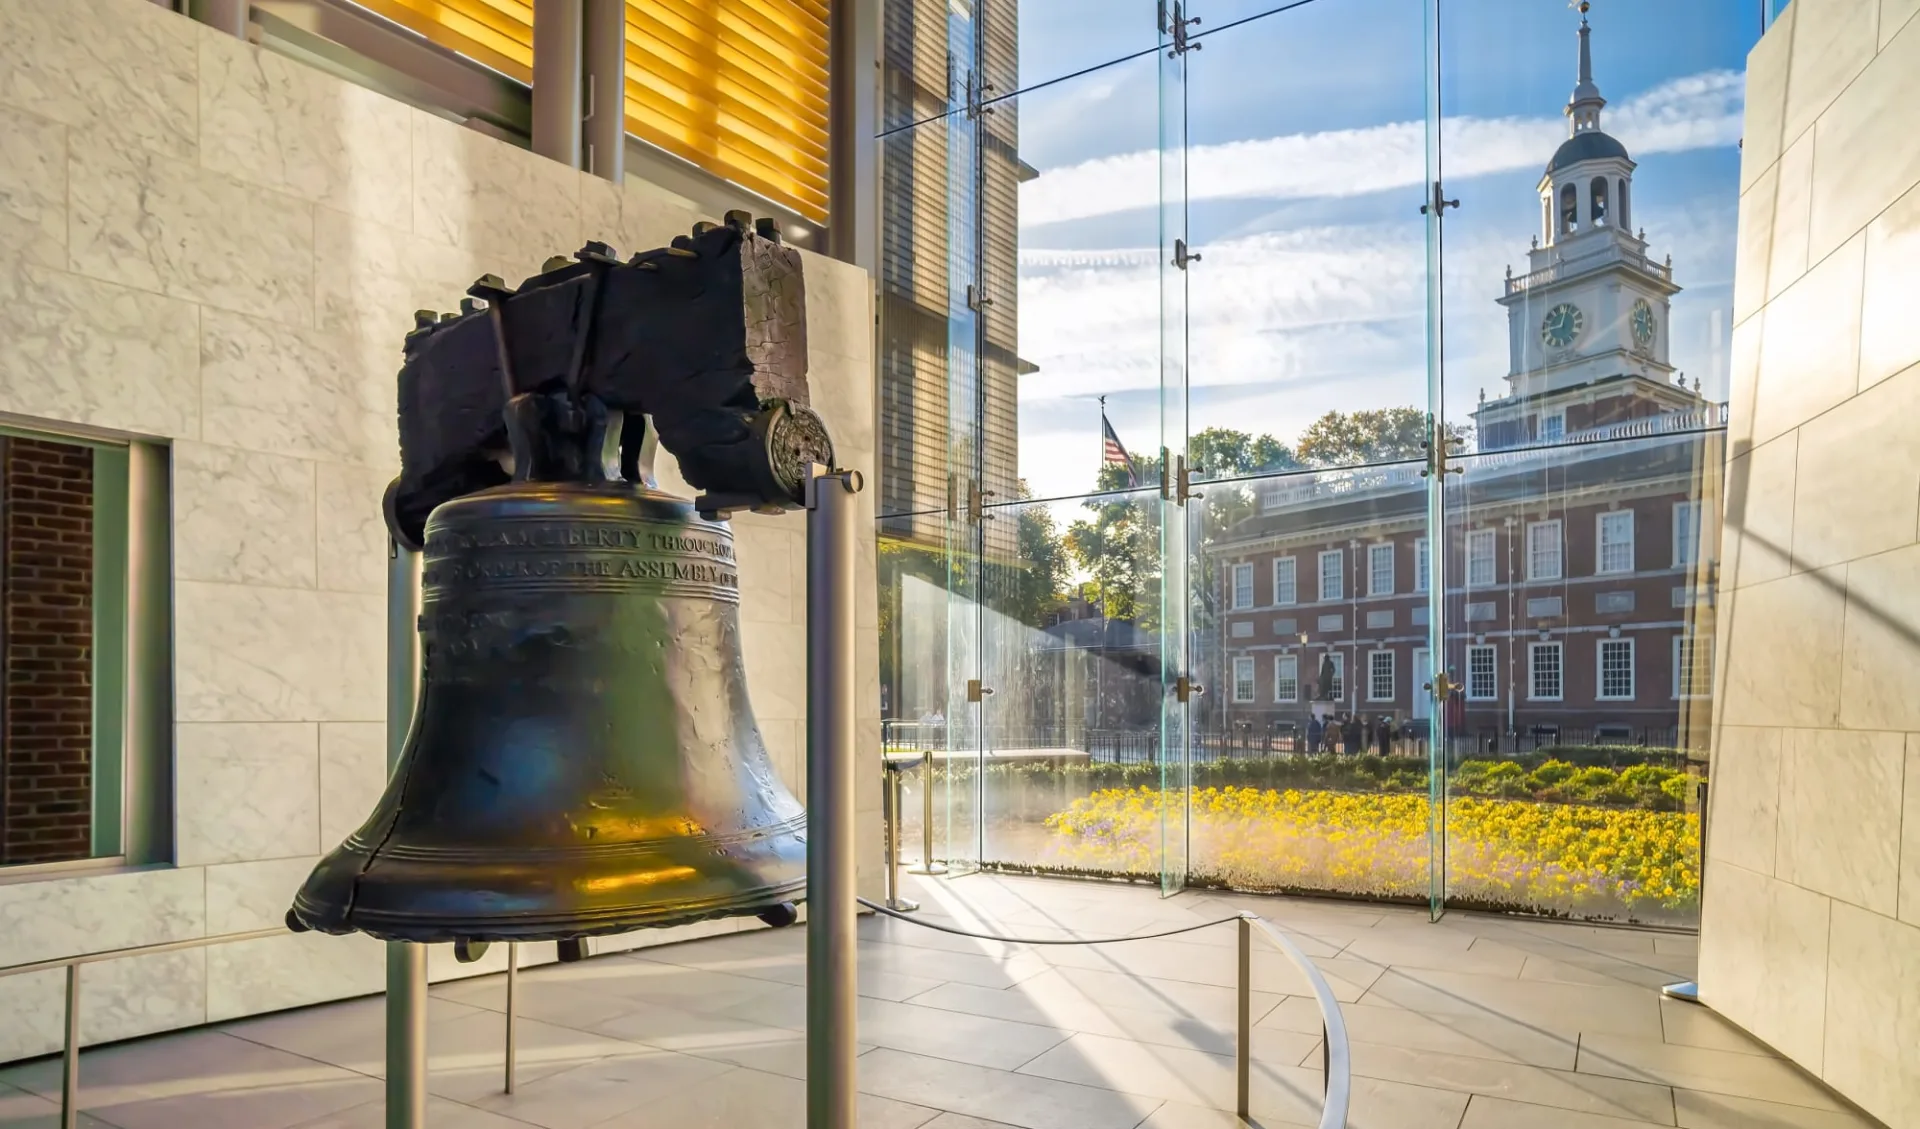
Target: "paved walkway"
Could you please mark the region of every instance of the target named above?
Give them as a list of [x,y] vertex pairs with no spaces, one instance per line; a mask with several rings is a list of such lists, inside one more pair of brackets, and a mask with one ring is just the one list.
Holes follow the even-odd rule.
[[[1033,936],[1146,932],[1251,908],[1286,927],[1321,967],[1346,1007],[1356,1078],[1353,1129],[1865,1129],[1824,1090],[1702,1009],[1659,999],[1657,986],[1694,975],[1692,937],[1458,914],[1431,926],[1419,910],[1190,892],[1166,901],[1146,886],[975,876],[919,884],[930,919]],[[1233,1125],[1234,927],[1227,925],[1182,937],[1105,947],[1007,946],[955,937],[883,919],[862,919],[860,961],[861,1129],[1225,1129]],[[522,973],[519,1092],[500,1092],[502,976],[436,985],[430,1023],[432,1129],[801,1129],[804,1125],[804,938],[800,930],[740,934]],[[377,996],[130,1042],[83,1055],[83,1125],[127,1129],[382,1129],[382,1002]],[[1256,951],[1253,1107],[1261,1126],[1314,1124],[1320,1092],[1317,1014],[1298,976],[1279,954]],[[53,1129],[60,1081],[57,1059],[0,1069],[0,1127]]]

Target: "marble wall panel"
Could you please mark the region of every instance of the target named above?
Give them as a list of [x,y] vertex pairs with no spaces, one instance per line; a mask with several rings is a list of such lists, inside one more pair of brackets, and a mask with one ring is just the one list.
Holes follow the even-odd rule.
[[1792,28],[1796,13],[1790,4],[1776,19],[1771,34],[1762,37],[1749,53],[1745,94],[1745,116],[1741,147],[1741,185],[1743,192],[1777,161],[1782,150],[1788,64],[1792,41]]
[[318,851],[319,769],[317,726],[310,722],[185,722],[176,727],[176,862],[182,866],[312,855]]
[[1920,695],[1914,691],[1914,675],[1920,661],[1920,545],[1911,544],[1904,548],[1855,561],[1848,566],[1849,596],[1845,633],[1840,720],[1848,728],[1869,729],[1920,730]]
[[413,164],[412,229],[416,234],[519,265],[513,275],[502,274],[510,284],[537,272],[545,257],[570,254],[581,246],[580,173],[558,163],[424,112],[413,115]]
[[205,934],[204,879],[198,870],[161,867],[56,880],[29,880],[0,883],[0,965],[28,963],[57,957],[180,940]]
[[177,578],[282,587],[314,587],[316,579],[316,465],[308,461],[189,441],[173,443],[174,559]]
[[380,596],[181,581],[176,584],[175,623],[176,657],[176,719],[182,722],[273,721],[368,721],[385,717],[384,651],[386,602]]
[[1715,731],[1713,788],[1710,795],[1711,813],[1708,823],[1708,855],[1760,874],[1774,875],[1781,789],[1781,753],[1783,730],[1724,725]]
[[795,572],[793,563],[796,554],[804,556],[804,516],[798,513],[777,516],[744,514],[732,520],[742,595],[740,614],[743,621],[789,623],[804,619],[805,571]]
[[1728,864],[1709,861],[1708,883],[1728,912],[1703,925],[1700,967],[1702,1001],[1778,1050],[1818,1073],[1824,1044],[1827,957],[1831,901],[1820,894]]
[[0,102],[82,130],[119,147],[142,149],[190,161],[196,154],[198,126],[196,85],[198,26],[156,6],[131,3],[49,3],[44,0],[7,0],[0,4],[0,21],[7,33],[0,36]]
[[0,262],[27,263],[58,269],[66,267],[67,195],[67,128],[53,121],[0,106]]
[[313,206],[293,197],[272,193],[183,161],[142,150],[123,148],[92,133],[76,132],[69,140],[69,257],[72,270],[88,276],[296,326],[311,325],[313,312]]
[[1765,305],[1768,299],[1774,223],[1779,192],[1779,167],[1777,162],[1756,174],[1740,196],[1738,210],[1733,305],[1733,315],[1736,323],[1744,321]]
[[297,330],[223,311],[202,309],[200,326],[201,402],[208,435],[227,445],[319,461],[383,468],[396,462],[397,440],[394,381],[397,363],[384,372],[367,364],[356,343],[326,330]]
[[[80,1040],[85,1047],[198,1024],[205,1021],[205,949],[144,955],[83,965],[80,986]],[[0,1014],[8,1018],[0,1027],[0,1062],[59,1052],[64,1038],[65,974],[61,969],[0,979]]]
[[1787,148],[1777,166],[1777,182],[1767,268],[1766,296],[1770,300],[1798,280],[1808,267],[1808,238],[1811,215],[1811,187],[1813,160],[1813,136],[1805,132]]
[[208,865],[205,869],[207,908],[207,933],[214,936],[282,927],[295,894],[318,860],[316,855]]
[[600,177],[582,174],[580,184],[582,237],[608,243],[624,258],[641,251],[664,247],[676,236],[689,233],[693,224],[702,219],[720,220],[719,216],[702,216],[692,202],[633,177],[618,186]]
[[1813,0],[1796,13],[1791,56],[1787,64],[1783,126],[1783,144],[1790,147],[1873,61],[1877,50],[1877,0]]
[[1913,544],[1920,521],[1920,406],[1920,366],[1879,383],[1799,427],[1793,532],[1793,556],[1798,568],[1818,568]]
[[1879,44],[1883,50],[1916,14],[1920,14],[1920,0],[1881,0],[1879,19]]
[[1737,322],[1732,332],[1729,351],[1729,397],[1727,442],[1732,453],[1738,454],[1754,445],[1755,396],[1758,385],[1760,358],[1766,311],[1761,310],[1745,320]]
[[325,590],[385,594],[389,541],[382,508],[384,492],[394,476],[390,470],[320,464],[316,465],[316,534],[318,587]]
[[413,329],[415,310],[454,311],[471,283],[485,272],[526,273],[528,266],[483,266],[483,259],[468,248],[322,206],[316,208],[316,325],[357,352],[379,386],[384,411],[391,415],[395,401],[394,378],[401,364],[404,335]]
[[1834,903],[1827,966],[1829,1024],[1825,1028],[1824,1078],[1888,1126],[1920,1125],[1920,1015],[1920,960],[1920,928],[1846,904]]
[[1725,484],[1725,515],[1722,539],[1722,584],[1738,588],[1781,578],[1791,570],[1794,508],[1794,489],[1799,433],[1789,432],[1765,444],[1728,459]]
[[1867,230],[1859,382],[1862,390],[1920,362],[1920,317],[1914,316],[1914,296],[1920,293],[1920,187],[1904,194],[1875,219]]
[[360,934],[339,937],[307,932],[217,946],[207,949],[206,1021],[213,1022],[382,991],[385,979],[384,944]]
[[1790,730],[1783,737],[1779,768],[1779,807],[1777,851],[1773,873],[1786,882],[1891,916],[1897,901],[1905,744],[1902,734],[1827,730]]
[[1901,852],[1901,869],[1898,899],[1898,914],[1901,921],[1920,926],[1920,733],[1908,733],[1907,738]]
[[201,166],[247,183],[403,228],[411,223],[412,111],[405,105],[363,87],[343,83],[305,64],[210,30],[199,37],[197,82]]
[[[1889,127],[1910,111],[1914,78],[1920,71],[1920,26],[1909,20],[1865,73],[1859,75],[1822,115],[1816,128],[1812,218],[1809,240],[1809,257],[1816,261],[1854,235],[1892,202],[1920,183],[1920,147],[1889,142]],[[1795,43],[1795,60],[1818,51],[1815,44]],[[1800,27],[1807,26],[1807,13],[1802,13]],[[1852,34],[1871,21],[1862,19]]]
[[65,1000],[64,973],[58,969],[0,978],[0,1014],[9,1017],[9,1022],[0,1025],[0,1062],[46,1054],[61,1047],[63,1010]]
[[[1856,237],[1842,250],[1828,256],[1768,305],[1753,399],[1752,442],[1762,443],[1841,403],[1857,390],[1864,237]],[[1729,436],[1736,442],[1744,436]]]
[[17,262],[0,264],[0,412],[163,437],[196,437],[200,434],[198,308],[191,303]]
[[323,852],[333,849],[364,822],[383,793],[388,778],[386,725],[382,722],[327,722],[319,726],[320,847]]
[[1829,727],[1840,723],[1841,663],[1845,623],[1846,565],[1815,572],[1807,572],[1739,590],[1738,615],[1723,616],[1719,625],[1724,644],[1721,686],[1724,717],[1729,724]]

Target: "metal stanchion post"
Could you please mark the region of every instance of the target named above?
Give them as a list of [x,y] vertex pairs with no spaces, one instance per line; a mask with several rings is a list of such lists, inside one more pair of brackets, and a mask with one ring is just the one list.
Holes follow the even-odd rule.
[[884,756],[883,763],[886,780],[883,793],[884,819],[886,826],[886,904],[889,909],[904,912],[917,911],[919,904],[900,895],[899,868],[900,826],[903,815],[902,790],[902,775],[905,765],[903,761],[891,756]]
[[504,1092],[509,1095],[515,1093],[516,1053],[515,1028],[516,1024],[516,994],[518,970],[518,942],[510,942],[507,946],[507,961],[505,999],[504,1078]]
[[908,871],[917,875],[941,875],[947,873],[947,868],[934,860],[933,750],[923,752],[921,777],[922,793],[923,851],[920,864]]
[[1243,915],[1237,923],[1238,959],[1236,1033],[1236,1109],[1239,1117],[1242,1121],[1249,1119],[1250,1091],[1251,1007],[1250,997],[1252,928],[1251,921]]
[[[423,1129],[425,1122],[427,1071],[426,1044],[427,952],[424,946],[400,942],[387,943],[386,1032],[386,1129]],[[388,761],[390,771],[399,760],[413,719],[418,677],[418,619],[420,608],[419,555],[390,541],[387,641],[388,690],[387,715]]]
[[63,1060],[61,1129],[76,1129],[78,1113],[78,1091],[80,1031],[79,965],[73,964],[66,968],[66,1003]]
[[813,465],[808,476],[807,663],[808,698],[807,783],[808,860],[807,992],[807,1129],[853,1129],[855,1122],[856,925],[855,808],[855,638],[854,579],[860,474]]

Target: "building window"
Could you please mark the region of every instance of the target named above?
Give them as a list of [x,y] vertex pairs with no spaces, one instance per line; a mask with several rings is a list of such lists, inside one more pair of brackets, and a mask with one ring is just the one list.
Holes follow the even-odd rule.
[[1674,697],[1678,699],[1705,698],[1711,694],[1712,642],[1711,638],[1701,639],[1692,635],[1675,635],[1673,641]]
[[1233,689],[1233,701],[1237,703],[1249,703],[1254,700],[1255,690],[1255,666],[1253,656],[1238,656],[1233,659],[1234,684]]
[[1274,684],[1273,699],[1276,703],[1297,701],[1299,694],[1298,656],[1294,654],[1275,655],[1273,667]]
[[1368,556],[1369,596],[1391,595],[1395,586],[1394,546],[1390,543],[1369,545]]
[[1430,579],[1429,575],[1431,564],[1429,541],[1427,538],[1418,538],[1415,547],[1415,564],[1414,591],[1424,593],[1430,590]]
[[1635,695],[1634,639],[1602,639],[1598,641],[1598,666],[1597,697],[1603,700],[1624,701],[1633,699]]
[[1529,645],[1529,699],[1541,701],[1560,701],[1563,697],[1563,661],[1562,644],[1557,642],[1536,643]]
[[1600,513],[1597,518],[1596,574],[1632,572],[1634,568],[1634,515],[1632,510],[1618,510]]
[[1528,568],[1527,572],[1529,581],[1548,581],[1561,579],[1563,575],[1562,548],[1562,524],[1558,519],[1531,523],[1527,526]]
[[1330,550],[1319,553],[1319,600],[1324,601],[1337,600],[1344,598],[1344,550]]
[[1390,650],[1376,650],[1368,654],[1368,700],[1378,702],[1392,701],[1395,696],[1395,675],[1394,652]]
[[1467,535],[1467,585],[1472,588],[1491,587],[1496,583],[1495,529],[1471,530]]
[[1539,432],[1539,441],[1544,442],[1557,442],[1565,436],[1565,416],[1563,411],[1544,414],[1540,417]]
[[1689,567],[1697,562],[1700,530],[1699,502],[1695,501],[1675,503],[1673,510],[1673,567]]
[[1480,701],[1491,701],[1497,699],[1497,654],[1495,645],[1469,645],[1467,655],[1467,678],[1466,695],[1469,700]]
[[0,801],[0,865],[66,862],[121,855],[121,775],[125,748],[120,701],[125,695],[127,449],[0,435]]
[[1279,605],[1291,605],[1297,603],[1296,558],[1290,556],[1274,559],[1273,564],[1273,576],[1274,604]]
[[1236,610],[1248,608],[1253,605],[1253,566],[1249,564],[1235,564],[1233,568],[1232,608]]

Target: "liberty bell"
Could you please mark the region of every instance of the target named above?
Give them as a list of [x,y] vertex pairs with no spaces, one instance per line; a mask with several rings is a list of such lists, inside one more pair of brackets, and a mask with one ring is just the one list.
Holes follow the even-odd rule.
[[[421,674],[413,724],[384,794],[365,823],[314,867],[287,916],[290,927],[423,943],[452,941],[466,958],[491,941],[562,940],[562,956],[581,954],[583,937],[740,914],[790,924],[805,890],[806,813],[775,773],[748,701],[738,626],[739,583],[727,514],[743,509],[773,512],[802,505],[807,467],[833,459],[828,432],[808,406],[801,260],[768,221],[736,213],[623,263],[596,243],[511,290],[491,275],[474,285],[460,315],[419,315],[398,380],[402,470],[386,495],[386,519],[396,543],[422,551]],[[655,441],[671,451],[700,498],[684,500],[657,489],[649,467]]]

